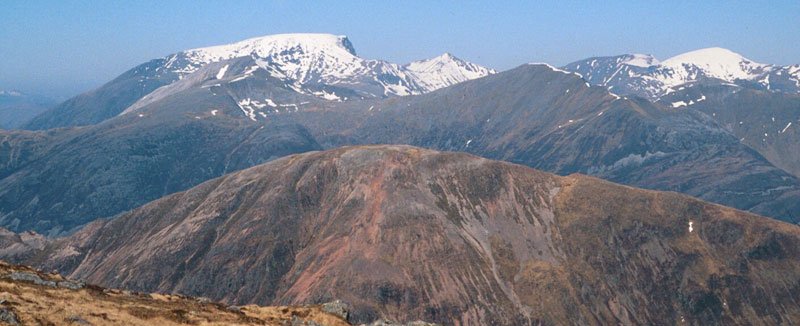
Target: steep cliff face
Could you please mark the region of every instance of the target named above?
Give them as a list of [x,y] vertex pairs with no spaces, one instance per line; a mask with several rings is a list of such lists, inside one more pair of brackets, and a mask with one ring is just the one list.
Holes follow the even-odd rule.
[[647,324],[660,323],[729,324],[788,323],[800,319],[800,300],[800,231],[798,227],[672,193],[639,190],[580,175],[560,177],[516,165],[478,158],[467,154],[443,153],[406,146],[351,147],[291,156],[203,183],[196,187],[161,199],[113,219],[94,222],[78,233],[27,254],[27,261],[99,284],[143,291],[161,291],[205,296],[230,303],[290,304],[322,302],[337,298],[353,304],[352,321],[367,322],[382,317],[466,325],[573,324]]

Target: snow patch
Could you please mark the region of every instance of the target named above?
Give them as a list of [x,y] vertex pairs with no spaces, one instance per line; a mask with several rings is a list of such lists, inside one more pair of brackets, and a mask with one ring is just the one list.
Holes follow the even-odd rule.
[[780,133],[784,133],[792,124],[792,122],[789,122],[780,132]]
[[657,64],[660,62],[656,58],[650,55],[640,54],[631,54],[623,63],[633,66],[642,67],[649,67]]
[[231,83],[243,80],[247,78],[252,76],[253,75],[245,74],[240,76],[239,76],[229,81],[229,83]]
[[582,78],[583,77],[579,74],[575,72],[568,71],[557,68],[547,63],[537,62],[531,62],[533,63],[528,63],[529,65],[540,66],[544,66],[556,72],[560,72],[569,75],[574,75],[580,78]]
[[313,92],[312,94],[316,96],[320,97],[326,100],[333,101],[341,101],[341,98],[334,93],[333,92],[329,93],[324,90],[320,92]]
[[691,100],[687,103],[688,102],[682,101],[672,102],[671,105],[674,108],[684,107],[689,106],[702,101],[706,100],[705,94],[699,98],[695,100]]
[[17,91],[13,90],[6,91],[4,90],[0,90],[0,95],[15,97],[19,97],[23,96],[23,94]]
[[238,101],[237,104],[242,111],[245,115],[246,116],[253,121],[256,121],[256,112],[257,104],[252,103],[255,101],[250,101],[252,100],[248,98]]
[[672,107],[675,108],[684,107],[688,105],[686,102],[682,101],[677,101],[679,102],[675,102],[671,103]]
[[216,75],[216,79],[222,79],[224,76],[229,66],[229,65],[226,64],[226,65],[222,67]]

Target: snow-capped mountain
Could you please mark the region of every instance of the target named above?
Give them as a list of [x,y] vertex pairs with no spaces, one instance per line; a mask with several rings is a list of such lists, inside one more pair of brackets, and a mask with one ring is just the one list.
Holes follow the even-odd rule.
[[250,56],[256,60],[257,64],[250,73],[259,69],[267,70],[273,77],[288,81],[295,86],[296,90],[331,100],[343,100],[356,97],[378,97],[420,94],[467,80],[481,77],[495,72],[485,68],[459,59],[447,54],[428,60],[419,61],[404,65],[400,65],[379,60],[368,60],[357,56],[355,49],[347,37],[327,34],[280,34],[249,39],[231,44],[194,49],[185,51],[168,56],[163,68],[176,73],[181,78],[196,71],[207,64],[234,58]]
[[746,87],[793,93],[800,93],[800,66],[780,66],[757,63],[734,52],[723,48],[707,48],[681,54],[660,62],[650,55],[631,54],[611,57],[598,57],[586,59],[566,65],[564,69],[581,74],[590,83],[607,87],[615,93],[629,95],[636,95],[655,100],[665,95],[695,83],[726,83],[741,87]]
[[415,61],[400,67],[414,82],[417,89],[429,91],[445,87],[468,80],[482,77],[496,72],[495,71],[460,59],[449,53],[444,54],[434,58],[426,60]]
[[678,55],[663,61],[660,65],[661,70],[666,73],[663,79],[667,85],[673,86],[696,80],[701,77],[715,78],[731,82],[740,79],[750,80],[764,73],[768,65],[756,63],[738,54],[726,49],[720,48],[708,48],[693,51]]
[[[159,88],[143,97],[124,110],[121,114],[126,114],[178,93],[197,87],[209,89],[215,94],[223,93],[232,98],[249,119],[256,120],[284,107],[297,109],[310,99],[299,99],[291,93],[313,96],[323,100],[342,101],[357,99],[421,94],[468,80],[488,75],[495,71],[459,59],[447,53],[428,60],[416,61],[402,66],[384,61],[363,59],[357,56],[355,50],[347,37],[325,34],[280,34],[250,39],[231,44],[188,50],[166,57],[162,66],[156,69],[174,73],[179,80]],[[213,90],[224,85],[225,92]]]
[[[370,60],[359,57],[347,37],[327,34],[281,34],[253,38],[229,44],[186,50],[147,62],[135,67],[97,89],[80,95],[65,102],[52,110],[40,115],[24,126],[29,129],[43,129],[94,124],[118,115],[152,101],[145,98],[149,95],[161,97],[168,95],[163,89],[157,95],[154,91],[185,79],[213,63],[245,58],[252,62],[250,66],[234,68],[223,64],[211,77],[220,81],[210,84],[205,80],[185,83],[180,87],[170,87],[171,91],[199,85],[210,86],[219,83],[238,82],[247,79],[271,79],[267,84],[273,85],[278,84],[287,87],[293,92],[331,101],[339,101],[421,94],[460,82],[494,73],[494,71],[459,59],[447,54],[428,60],[418,61],[403,65],[377,60]],[[253,90],[258,93],[270,90]]]

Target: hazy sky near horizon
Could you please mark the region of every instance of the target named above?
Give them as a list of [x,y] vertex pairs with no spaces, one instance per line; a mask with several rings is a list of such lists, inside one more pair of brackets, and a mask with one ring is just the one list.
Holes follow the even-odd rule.
[[544,62],[561,65],[587,57],[628,53],[648,53],[662,59],[691,50],[715,46],[728,48],[758,62],[780,64],[800,64],[800,0],[746,1],[411,1],[404,2],[354,1],[131,1],[8,0],[0,3],[0,89],[13,89],[62,98],[95,88],[140,63],[186,49],[228,43],[256,36],[281,33],[311,32],[348,35],[360,57],[403,63],[449,52],[461,58],[499,70],[505,70],[527,62]]

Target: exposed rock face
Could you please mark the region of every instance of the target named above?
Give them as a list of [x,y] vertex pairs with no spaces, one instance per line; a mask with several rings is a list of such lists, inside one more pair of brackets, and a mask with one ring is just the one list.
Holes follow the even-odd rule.
[[[444,153],[403,146],[352,147],[291,156],[203,183],[195,188],[156,201],[111,220],[97,221],[69,238],[59,240],[38,252],[37,265],[95,283],[141,291],[164,291],[203,296],[231,303],[281,304],[326,302],[338,297],[352,306],[351,321],[359,323],[385,318],[401,321],[424,320],[446,324],[490,325],[551,324],[645,324],[664,323],[729,324],[790,323],[800,319],[800,287],[800,227],[670,193],[640,190],[580,175],[560,177],[521,166],[478,158],[466,154]],[[71,255],[53,253],[65,247],[75,248]]]
[[349,316],[349,306],[340,300],[336,300],[334,301],[322,304],[321,307],[322,311],[335,315],[340,316],[342,319],[347,320]]

